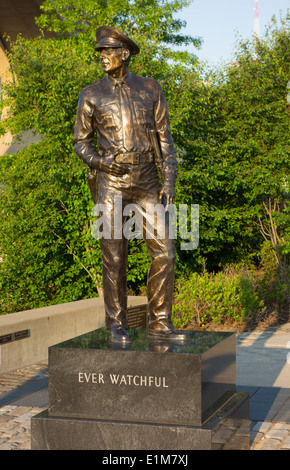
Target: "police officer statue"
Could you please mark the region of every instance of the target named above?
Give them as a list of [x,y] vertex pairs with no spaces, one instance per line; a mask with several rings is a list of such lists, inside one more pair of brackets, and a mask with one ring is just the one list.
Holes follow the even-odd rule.
[[[130,55],[139,54],[139,47],[128,37],[110,26],[103,26],[98,29],[96,34],[102,67],[107,76],[84,88],[80,95],[77,111],[74,138],[74,148],[76,153],[91,170],[98,173],[98,193],[95,202],[106,204],[106,216],[110,218],[112,233],[121,227],[114,227],[114,203],[117,197],[122,203],[122,209],[128,204],[134,203],[143,216],[147,204],[157,205],[162,201],[173,205],[175,196],[176,162],[173,140],[171,135],[166,101],[160,86],[155,80],[134,75],[129,72]],[[149,336],[182,341],[186,339],[186,333],[174,330],[171,320],[174,279],[175,249],[173,237],[169,238],[168,232],[160,239],[147,221],[145,241],[151,260],[147,281],[147,288],[149,316]],[[110,332],[113,341],[129,342],[130,338],[126,326],[127,301],[126,288],[127,280],[126,273],[128,250],[128,236],[120,235],[100,239],[102,258],[104,297],[106,316],[106,325]],[[98,151],[92,143],[96,134]],[[162,183],[158,175],[158,166],[162,173]]]

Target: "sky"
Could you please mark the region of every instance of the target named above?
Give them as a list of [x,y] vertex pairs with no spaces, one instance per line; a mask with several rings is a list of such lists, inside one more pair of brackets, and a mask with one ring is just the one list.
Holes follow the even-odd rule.
[[[212,67],[222,62],[229,62],[233,57],[234,46],[237,38],[247,39],[251,38],[253,34],[255,13],[255,0],[193,0],[191,6],[182,10],[176,14],[176,17],[187,22],[187,27],[182,30],[184,34],[189,34],[194,37],[201,37],[203,41],[202,49],[198,50],[190,47],[189,50],[193,52],[202,60],[206,60]],[[268,26],[273,15],[279,20],[281,10],[283,17],[290,8],[290,0],[259,0],[259,13],[261,37],[263,37],[266,27]]]

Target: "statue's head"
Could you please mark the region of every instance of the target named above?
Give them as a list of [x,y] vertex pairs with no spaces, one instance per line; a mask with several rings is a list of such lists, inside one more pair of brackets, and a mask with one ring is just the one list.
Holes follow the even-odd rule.
[[98,28],[96,34],[96,38],[99,44],[95,48],[95,50],[100,52],[101,59],[103,70],[108,73],[112,73],[118,67],[123,64],[129,65],[131,55],[137,55],[140,51],[138,45],[133,42],[130,38],[121,32],[109,26],[103,26]]

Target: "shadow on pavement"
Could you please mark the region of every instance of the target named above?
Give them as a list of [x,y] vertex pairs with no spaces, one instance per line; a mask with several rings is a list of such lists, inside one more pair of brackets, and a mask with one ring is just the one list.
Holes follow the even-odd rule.
[[33,377],[15,386],[11,390],[4,392],[0,393],[0,407],[11,405],[33,407],[42,407],[48,405],[48,377],[46,373],[41,372]]

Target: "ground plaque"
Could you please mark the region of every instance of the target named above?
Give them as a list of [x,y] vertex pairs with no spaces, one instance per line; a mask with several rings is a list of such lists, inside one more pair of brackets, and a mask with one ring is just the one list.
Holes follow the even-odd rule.
[[[149,339],[147,329],[128,329],[133,342],[125,347],[110,342],[109,332],[104,327],[49,348],[49,409],[31,419],[32,449],[101,449],[105,450],[188,449],[243,448],[249,447],[249,425],[248,394],[236,393],[235,378],[236,353],[235,334],[224,332],[189,332],[189,340],[184,344]],[[230,426],[230,432],[221,433],[219,429]],[[221,435],[227,436],[227,442],[219,440]]]

